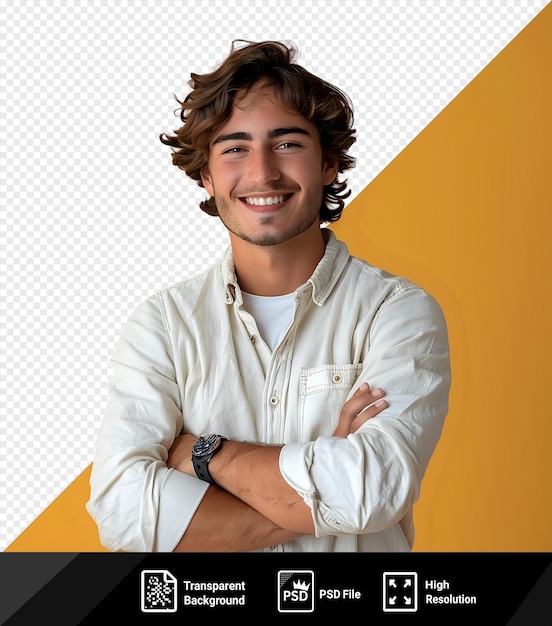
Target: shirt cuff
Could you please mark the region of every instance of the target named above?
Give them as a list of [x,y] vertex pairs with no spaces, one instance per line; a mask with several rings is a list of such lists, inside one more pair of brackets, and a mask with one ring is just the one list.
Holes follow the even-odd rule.
[[182,537],[203,497],[209,485],[208,483],[178,471],[174,470],[169,472],[162,491],[158,514],[155,552],[172,552]]
[[280,471],[283,477],[289,485],[301,495],[308,505],[312,499],[315,489],[310,473],[310,469],[312,464],[313,450],[314,445],[312,441],[307,443],[288,443],[283,446],[280,453],[279,464]]
[[[346,440],[341,438],[320,437],[314,442],[284,444],[280,454],[280,472],[285,480],[303,499],[306,505],[310,508],[316,537],[346,533],[355,533],[355,528],[343,516],[337,517],[337,513],[342,509],[341,503],[343,496],[340,486],[341,482],[330,459],[336,455],[335,446],[347,445]],[[316,449],[317,465],[313,464]],[[325,462],[325,457],[330,462]]]

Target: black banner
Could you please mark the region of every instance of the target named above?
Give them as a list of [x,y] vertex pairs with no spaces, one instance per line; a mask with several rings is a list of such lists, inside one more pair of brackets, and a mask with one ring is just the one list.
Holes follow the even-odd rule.
[[267,617],[273,623],[292,614],[320,622],[320,618],[362,617],[372,624],[425,624],[442,623],[451,618],[471,619],[482,618],[494,626],[550,626],[552,622],[552,555],[548,553],[491,553],[323,554],[317,553],[233,554],[0,553],[0,625],[20,626],[52,620],[57,626],[94,625],[120,615],[133,624],[172,624],[195,618],[225,617]]

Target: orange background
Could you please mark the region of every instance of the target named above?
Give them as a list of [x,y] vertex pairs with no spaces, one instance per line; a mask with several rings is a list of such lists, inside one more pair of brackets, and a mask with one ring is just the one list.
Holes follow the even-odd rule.
[[[547,394],[552,382],[548,361],[552,348],[551,237],[552,227],[552,5],[548,6],[446,107],[441,114],[384,169],[348,207],[341,221],[331,227],[356,255],[397,274],[407,276],[431,292],[442,305],[449,325],[453,374],[450,410],[443,434],[424,481],[421,498],[415,509],[417,536],[414,551],[552,551],[552,454],[552,412]],[[88,498],[89,467],[10,545],[6,551],[102,551],[95,526],[83,507]]]

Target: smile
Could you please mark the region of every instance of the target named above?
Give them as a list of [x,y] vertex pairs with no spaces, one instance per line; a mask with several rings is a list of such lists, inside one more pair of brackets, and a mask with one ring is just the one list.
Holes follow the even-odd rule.
[[291,196],[282,194],[281,195],[266,197],[247,197],[243,198],[244,202],[249,205],[262,206],[270,206],[282,203]]

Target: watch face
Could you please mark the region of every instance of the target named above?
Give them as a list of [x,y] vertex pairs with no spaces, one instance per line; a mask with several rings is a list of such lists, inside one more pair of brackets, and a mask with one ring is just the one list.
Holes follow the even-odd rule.
[[192,455],[200,457],[210,453],[217,449],[220,445],[222,440],[222,436],[215,434],[211,434],[209,435],[201,436],[196,442],[193,447],[192,451]]

